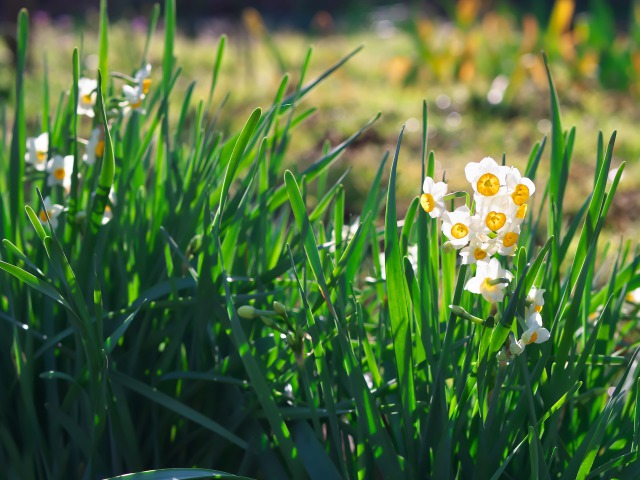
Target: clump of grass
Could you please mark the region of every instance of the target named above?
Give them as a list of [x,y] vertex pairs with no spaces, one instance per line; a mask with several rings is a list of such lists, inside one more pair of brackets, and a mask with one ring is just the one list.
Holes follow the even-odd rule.
[[[552,119],[550,183],[539,187],[510,262],[516,274],[502,301],[492,305],[464,289],[475,267],[458,264],[456,252],[443,248],[437,220],[419,210],[422,178],[415,182],[416,196],[403,222],[397,222],[396,183],[401,156],[401,132],[392,160],[387,189],[381,184],[389,156],[382,158],[358,219],[348,219],[344,178],[329,182],[328,168],[378,117],[336,146],[327,145],[317,160],[299,172],[282,172],[288,146],[313,110],[302,108],[302,99],[356,51],[307,84],[310,49],[294,86],[285,74],[270,106],[253,110],[238,133],[224,135],[216,121],[224,112],[224,97],[216,89],[226,42],[222,36],[215,54],[208,100],[193,99],[193,83],[184,93],[174,89],[180,70],[174,52],[175,4],[167,0],[164,11],[165,41],[161,80],[154,64],[148,77],[146,52],[130,72],[110,72],[107,4],[102,2],[98,76],[82,70],[78,49],[71,56],[70,89],[51,114],[47,95],[42,112],[24,111],[24,67],[28,22],[27,11],[20,12],[15,119],[10,146],[5,126],[2,139],[4,182],[1,199],[2,281],[2,406],[0,410],[0,463],[9,478],[99,478],[155,468],[134,478],[230,478],[234,475],[265,478],[358,478],[539,477],[585,478],[601,475],[638,476],[639,419],[637,341],[631,320],[639,310],[626,294],[640,286],[639,256],[624,245],[609,266],[596,257],[599,236],[624,166],[608,185],[615,134],[606,148],[599,137],[593,192],[570,222],[565,221],[565,192],[576,131],[562,128],[559,105],[550,74]],[[495,359],[509,337],[524,338],[517,319],[523,315],[526,294],[534,284],[547,290],[540,314],[548,326],[550,340],[503,363]],[[422,177],[434,175],[435,155],[427,148],[427,107],[423,106]],[[525,172],[534,181],[546,139],[534,145]],[[170,122],[171,97],[183,96],[178,122]],[[27,119],[42,118],[38,132],[27,131]],[[156,27],[158,7],[150,18],[149,36]],[[47,132],[46,152],[34,140]],[[318,200],[311,209],[308,200],[312,185]],[[383,228],[375,223],[381,210],[386,215]],[[539,232],[540,220],[546,219],[548,232]]]

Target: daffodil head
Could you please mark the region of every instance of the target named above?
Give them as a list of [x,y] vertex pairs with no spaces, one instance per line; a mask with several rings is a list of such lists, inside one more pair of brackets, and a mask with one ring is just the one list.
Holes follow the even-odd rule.
[[27,150],[25,154],[25,162],[32,164],[36,170],[43,171],[45,170],[48,157],[49,143],[49,135],[45,132],[36,137],[31,137],[27,139]]
[[145,96],[140,86],[133,86],[126,84],[122,88],[123,94],[128,105],[131,109],[136,110],[141,106]]
[[59,185],[63,186],[65,190],[69,190],[71,183],[71,176],[73,168],[73,164],[74,160],[72,155],[67,156],[55,155],[47,164],[47,173],[48,171],[47,185],[52,186]]
[[421,207],[433,218],[438,218],[445,212],[444,197],[446,195],[448,187],[446,183],[442,182],[434,182],[433,178],[429,177],[426,177],[423,184],[423,193],[420,199]]
[[58,222],[58,217],[65,208],[61,205],[53,203],[48,195],[44,200],[44,209],[41,209],[38,215],[39,221],[44,225],[48,224],[47,217],[48,215],[51,225],[54,229],[57,228]]
[[467,281],[464,288],[472,293],[481,294],[484,299],[492,303],[501,302],[504,298],[506,289],[509,283],[513,278],[513,274],[501,266],[499,261],[495,258],[491,258],[489,261],[481,260],[476,262],[476,275]]
[[473,190],[480,195],[490,197],[496,195],[506,187],[506,176],[509,170],[509,167],[498,165],[496,161],[490,157],[486,157],[479,162],[471,162],[466,165],[465,170],[466,177],[472,186]]
[[540,313],[544,305],[544,298],[543,296],[546,290],[535,287],[537,286],[532,286],[526,297],[525,302],[527,307],[526,310],[526,317],[529,319],[534,312]]
[[77,113],[91,118],[95,117],[94,108],[97,96],[97,80],[84,77],[81,77],[78,81],[78,104]]
[[463,264],[475,264],[479,261],[487,260],[498,251],[498,247],[495,240],[486,235],[481,233],[473,232],[470,238],[469,244],[460,250],[460,254]]
[[535,193],[535,184],[528,178],[522,177],[518,169],[513,166],[506,175],[506,181],[507,191],[513,202],[517,207],[527,203],[528,199]]
[[91,136],[86,146],[86,151],[84,155],[83,154],[83,159],[87,164],[91,165],[95,164],[96,159],[102,157],[104,153],[104,149],[105,145],[103,136],[100,128],[95,128],[92,132]]
[[452,246],[458,249],[462,248],[468,243],[471,230],[471,221],[470,210],[465,204],[464,206],[459,207],[452,212],[444,212],[442,216],[442,231],[448,239]]
[[546,341],[550,338],[550,333],[547,329],[543,327],[542,317],[538,312],[534,312],[526,321],[527,329],[522,335],[520,341],[525,344],[538,343],[542,343]]

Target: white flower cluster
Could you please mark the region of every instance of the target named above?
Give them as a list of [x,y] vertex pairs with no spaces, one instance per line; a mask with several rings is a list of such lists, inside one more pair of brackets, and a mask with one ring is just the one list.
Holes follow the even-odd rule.
[[[47,186],[54,187],[58,185],[63,187],[65,195],[69,194],[74,161],[72,155],[50,154],[49,135],[46,131],[37,136],[27,138],[25,158],[26,163],[32,165],[33,169],[47,173]],[[149,77],[152,67],[148,64],[135,74],[135,87],[126,84],[123,88],[123,93],[127,101],[125,108],[134,109],[139,107],[151,84]],[[78,81],[78,99],[77,114],[93,119],[95,115],[94,107],[96,103],[98,83],[95,79],[81,77]],[[101,158],[104,154],[105,144],[104,130],[100,127],[92,128],[90,139],[86,140],[79,139],[85,146],[85,151],[82,157],[83,161],[89,165],[95,164],[97,158]],[[39,211],[39,219],[43,224],[47,224],[47,215],[51,222],[52,228],[56,228],[58,224],[58,217],[66,208],[62,205],[53,203],[48,195],[44,200],[44,210]],[[108,204],[103,219],[103,224],[108,222],[113,216]],[[109,195],[110,204],[115,205],[116,199],[112,189]],[[82,216],[83,212],[78,212],[78,218]]]
[[[482,295],[484,299],[492,303],[503,302],[506,288],[513,278],[513,274],[504,268],[494,255],[510,256],[514,254],[520,235],[520,229],[527,211],[527,202],[535,192],[535,185],[529,178],[523,177],[517,168],[499,165],[494,159],[487,157],[478,162],[467,163],[464,174],[474,190],[474,211],[466,205],[457,208],[453,211],[446,211],[445,198],[448,188],[445,182],[436,182],[430,177],[426,178],[423,185],[423,193],[420,199],[422,208],[433,218],[440,218],[442,222],[442,232],[447,238],[446,246],[458,250],[463,264],[476,264],[476,273],[465,285],[465,289],[473,293]],[[524,345],[535,342],[539,343],[549,338],[549,332],[543,328],[539,311],[534,311],[526,316],[527,329],[520,340],[512,342],[511,354],[516,355],[522,352]]]

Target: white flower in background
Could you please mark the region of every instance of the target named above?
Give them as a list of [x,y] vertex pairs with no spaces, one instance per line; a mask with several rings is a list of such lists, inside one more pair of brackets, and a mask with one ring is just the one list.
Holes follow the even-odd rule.
[[544,304],[544,300],[543,295],[546,290],[537,288],[536,286],[532,286],[525,300],[526,306],[525,315],[528,319],[532,314],[537,312],[540,313]]
[[95,164],[96,159],[103,156],[105,145],[103,137],[102,139],[101,129],[95,128],[92,132],[91,136],[86,146],[86,151],[84,155],[83,154],[83,159],[87,164],[91,165]]
[[471,162],[466,165],[465,170],[465,174],[467,179],[471,184],[475,192],[485,196],[492,196],[498,194],[502,187],[506,185],[506,176],[510,169],[509,167],[498,165],[496,161],[490,157],[486,157],[477,163]]
[[469,240],[471,218],[469,208],[465,205],[460,207],[459,207],[452,212],[444,212],[442,215],[442,231],[449,240],[449,242],[454,248],[459,249],[465,246]]
[[[609,171],[607,179],[609,183],[613,183],[614,180],[618,172],[619,168],[619,167],[615,168],[614,168]],[[621,176],[620,181],[625,177],[625,172],[623,172]]]
[[[417,244],[415,245],[409,245],[407,249],[407,255],[406,255],[410,262],[415,273],[418,267],[418,248]],[[379,260],[381,271],[381,278],[386,280],[386,270],[385,266],[386,258],[384,252],[380,252],[379,256]]]
[[48,171],[47,185],[50,186],[61,185],[67,190],[69,190],[71,185],[71,176],[73,168],[73,164],[74,160],[72,155],[63,157],[60,155],[55,155],[47,164],[47,173]]
[[550,338],[550,333],[547,329],[543,327],[542,318],[538,312],[534,312],[526,321],[527,329],[522,335],[520,341],[521,344],[528,345],[532,343],[542,343],[546,341]]
[[122,91],[128,106],[131,110],[136,110],[140,107],[145,96],[140,86],[133,86],[126,84],[122,86]]
[[81,77],[78,82],[78,90],[79,88],[78,97],[78,104],[77,113],[80,115],[85,115],[91,118],[93,118],[95,114],[93,109],[96,102],[97,94],[97,86],[98,88],[97,80],[84,77]]
[[117,198],[114,190],[113,185],[108,195],[109,203],[105,207],[102,220],[102,225],[108,224],[113,217],[113,212],[111,207],[117,205]]
[[40,221],[43,225],[47,225],[47,216],[48,214],[51,225],[54,229],[57,228],[58,222],[58,217],[65,208],[61,205],[57,204],[53,204],[49,196],[44,199],[44,210],[41,210],[38,217]]
[[509,194],[515,205],[520,206],[526,203],[529,198],[535,193],[535,185],[528,177],[522,177],[518,169],[512,166],[506,177],[506,183]]
[[499,261],[495,258],[491,258],[488,262],[483,260],[477,262],[476,276],[468,280],[464,288],[472,293],[481,294],[484,299],[492,303],[500,302],[504,299],[505,291],[508,284],[513,278],[513,274],[501,266]]
[[628,302],[637,304],[640,303],[640,288],[636,288],[626,294],[625,299]]
[[421,207],[433,218],[439,218],[445,211],[444,196],[446,195],[448,187],[446,183],[440,182],[435,183],[432,177],[426,177],[423,184],[423,193],[420,199]]
[[36,170],[43,171],[45,170],[49,147],[49,135],[45,132],[36,137],[31,137],[27,138],[27,150],[25,154],[25,162],[32,164]]
[[142,94],[146,95],[149,91],[152,82],[150,78],[151,70],[151,64],[146,64],[144,68],[140,69],[135,73],[134,77],[139,87],[141,88]]
[[480,261],[488,258],[495,254],[498,250],[498,246],[495,240],[484,234],[477,233],[471,235],[469,244],[460,250],[460,254],[463,264],[474,264]]

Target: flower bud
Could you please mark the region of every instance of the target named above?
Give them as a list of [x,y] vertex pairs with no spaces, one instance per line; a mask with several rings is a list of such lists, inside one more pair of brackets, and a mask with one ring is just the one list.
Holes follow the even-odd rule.
[[256,317],[256,310],[253,306],[247,305],[243,305],[237,309],[237,312],[240,317],[248,319],[252,319]]
[[277,301],[273,301],[273,308],[276,313],[281,316],[285,317],[287,316],[287,312],[285,306],[281,303]]

